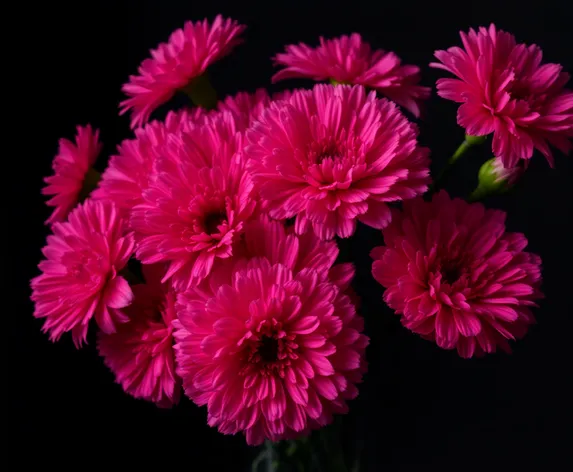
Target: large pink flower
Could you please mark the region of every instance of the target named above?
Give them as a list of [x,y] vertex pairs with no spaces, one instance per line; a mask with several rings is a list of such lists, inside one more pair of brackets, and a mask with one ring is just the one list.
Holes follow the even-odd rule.
[[34,317],[45,318],[43,330],[49,332],[51,341],[57,341],[64,332],[71,331],[74,342],[78,348],[86,339],[89,321],[94,317],[101,330],[107,333],[115,332],[116,324],[128,321],[121,309],[129,305],[133,297],[131,289],[125,279],[118,273],[126,264],[134,249],[134,241],[132,235],[123,235],[122,222],[114,206],[109,203],[87,200],[70,213],[68,221],[53,224],[53,235],[49,236],[47,246],[42,250],[46,259],[39,264],[42,274],[32,280],[31,284],[33,291],[31,298],[35,303]]
[[137,257],[145,264],[168,262],[169,266],[165,280],[173,276],[173,282],[177,289],[184,288],[208,275],[216,259],[230,257],[233,253],[233,247],[242,232],[244,222],[253,212],[255,205],[252,178],[246,170],[242,150],[242,135],[237,133],[233,117],[228,113],[221,113],[189,131],[172,137],[170,145],[156,162],[157,174],[143,194],[143,202],[135,206],[131,214],[131,225],[135,231],[138,242]]
[[445,51],[438,51],[434,54],[440,62],[430,65],[449,71],[459,79],[441,79],[437,81],[438,94],[444,98],[462,103],[458,111],[458,124],[466,129],[467,133],[474,136],[483,136],[493,133],[493,154],[502,159],[505,167],[515,167],[519,159],[531,159],[535,147],[541,152],[553,167],[553,157],[549,144],[567,154],[571,149],[570,139],[573,135],[573,92],[564,88],[569,78],[559,64],[541,64],[543,51],[536,45],[517,44],[513,35],[496,29],[493,23],[488,29],[481,27],[478,32],[471,29],[468,34],[460,33],[464,48],[453,47]]
[[209,65],[228,54],[232,48],[241,42],[240,35],[245,27],[230,19],[223,19],[219,14],[210,26],[207,20],[195,23],[189,22],[185,23],[184,27],[173,32],[170,37],[168,42],[160,44],[157,49],[151,51],[151,57],[142,62],[138,70],[139,75],[130,77],[130,81],[123,86],[123,91],[130,97],[121,103],[122,114],[132,109],[132,127],[140,126],[149,119],[150,114],[159,106],[169,100],[175,92],[190,85],[193,79],[198,77],[204,73]]
[[287,46],[285,53],[277,54],[274,62],[287,67],[273,75],[273,82],[289,78],[307,77],[318,81],[329,80],[340,83],[362,85],[376,90],[405,108],[418,117],[420,113],[420,102],[430,96],[430,88],[418,85],[420,78],[419,67],[412,65],[403,65],[396,54],[382,50],[372,50],[369,44],[363,41],[359,34],[355,33],[348,36],[344,35],[339,38],[327,40],[320,38],[320,46],[312,48],[302,43]]
[[530,309],[542,295],[539,289],[541,278],[539,256],[523,251],[528,241],[522,234],[505,232],[505,212],[497,210],[487,210],[479,203],[470,204],[458,199],[451,200],[444,190],[427,203],[420,198],[405,203],[403,213],[396,210],[390,225],[383,231],[385,246],[376,248],[371,252],[374,260],[372,271],[376,280],[387,289],[383,300],[400,315],[404,326],[447,349],[457,348],[460,355],[466,358],[496,351],[496,346],[509,351],[508,341],[523,336],[534,319]]
[[48,185],[42,189],[42,194],[54,196],[47,202],[48,206],[56,207],[46,223],[51,223],[63,221],[78,202],[84,186],[85,180],[101,149],[101,144],[98,140],[99,130],[92,131],[91,125],[77,127],[77,134],[74,143],[64,138],[59,140],[59,151],[53,161],[54,175],[44,178]]
[[244,150],[251,159],[250,165],[263,202],[268,208],[271,217],[278,219],[296,217],[297,228],[301,233],[309,222],[322,239],[330,239],[336,234],[341,237],[349,237],[354,233],[357,219],[373,227],[382,228],[388,224],[391,215],[386,202],[410,198],[426,191],[429,180],[428,150],[417,145],[417,128],[405,119],[394,104],[385,99],[378,100],[374,92],[367,95],[363,87],[316,85],[312,91],[295,91],[289,100],[273,102],[247,132],[248,147]]
[[175,367],[172,332],[172,322],[175,317],[175,305],[176,295],[169,285],[160,283],[164,270],[160,266],[143,266],[145,284],[133,285],[134,301],[124,312],[131,320],[127,323],[119,326],[117,332],[110,334],[100,332],[98,338],[98,349],[108,367],[114,372],[117,382],[121,384],[124,390],[135,397],[154,402],[161,407],[169,407],[178,402],[181,388],[180,381],[175,372]]
[[199,405],[208,405],[208,423],[226,435],[244,431],[248,444],[259,444],[266,438],[274,440],[296,437],[332,422],[332,414],[347,412],[346,401],[357,396],[357,385],[366,369],[364,353],[368,340],[362,333],[364,320],[357,316],[351,298],[345,293],[353,274],[352,266],[347,264],[331,267],[337,253],[335,243],[319,241],[312,233],[299,237],[287,231],[278,223],[261,220],[249,224],[245,237],[251,259],[245,258],[219,266],[200,286],[195,286],[179,295],[177,309],[178,319],[174,321],[178,372],[182,378],[186,394]]

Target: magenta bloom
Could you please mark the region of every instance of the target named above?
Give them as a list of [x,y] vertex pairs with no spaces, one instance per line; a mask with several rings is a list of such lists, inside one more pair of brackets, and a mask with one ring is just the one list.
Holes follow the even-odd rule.
[[54,196],[47,202],[48,206],[56,207],[46,223],[51,223],[63,221],[78,202],[88,172],[95,161],[101,149],[101,144],[98,140],[99,130],[92,131],[91,125],[83,127],[78,125],[75,143],[63,138],[59,142],[59,153],[55,156],[52,166],[55,174],[44,179],[48,185],[42,189],[42,194]]
[[229,112],[233,114],[238,130],[243,131],[247,129],[261,114],[264,109],[270,104],[271,100],[265,89],[257,89],[254,93],[240,92],[234,96],[229,96],[218,103],[217,108],[220,112]]
[[218,102],[216,108],[211,110],[199,107],[188,109],[187,114],[191,123],[198,124],[203,123],[205,119],[213,118],[225,112],[231,114],[234,119],[237,131],[244,131],[259,117],[262,112],[270,103],[271,99],[265,89],[257,89],[254,93],[240,92],[233,96],[229,95],[225,99]]
[[143,194],[143,202],[135,206],[131,214],[131,224],[138,240],[137,257],[145,264],[168,262],[169,268],[164,278],[166,280],[173,276],[173,283],[177,289],[181,289],[199,281],[208,275],[216,259],[230,257],[233,253],[233,246],[241,234],[244,222],[253,212],[255,205],[252,180],[246,169],[242,154],[242,135],[236,132],[235,123],[230,113],[223,113],[171,140],[171,145],[156,162],[157,174]]
[[383,231],[385,246],[375,248],[371,254],[374,260],[372,272],[376,280],[385,288],[384,301],[400,315],[404,326],[447,349],[457,348],[459,355],[466,358],[496,351],[497,346],[509,352],[508,341],[522,337],[534,319],[530,309],[542,295],[539,289],[541,278],[539,256],[523,251],[528,242],[521,233],[508,233],[505,229],[505,213],[498,210],[487,210],[479,203],[470,204],[458,199],[451,199],[443,190],[427,203],[420,198],[405,203],[403,212],[395,211],[391,224]]
[[157,49],[151,51],[151,57],[143,61],[138,70],[139,75],[131,76],[129,82],[125,84],[122,89],[130,98],[121,102],[121,115],[132,108],[132,127],[140,126],[148,120],[150,115],[157,107],[166,102],[173,96],[175,92],[190,85],[191,81],[204,73],[209,65],[228,54],[232,48],[241,42],[240,35],[245,27],[230,19],[224,19],[219,14],[210,26],[207,20],[194,23],[186,22],[183,28],[177,30],[172,33],[167,43],[160,44]]
[[133,285],[134,301],[125,311],[131,321],[118,327],[118,331],[110,335],[100,331],[98,338],[98,349],[106,364],[115,375],[117,381],[127,393],[135,397],[156,403],[159,407],[170,407],[178,402],[181,388],[180,380],[175,373],[173,342],[171,323],[175,317],[175,293],[168,285],[162,285],[160,281],[164,271],[158,266],[142,266],[146,284]]
[[355,33],[349,36],[344,35],[339,38],[327,40],[320,38],[320,46],[312,48],[302,43],[286,46],[286,53],[276,54],[275,64],[287,66],[272,77],[273,83],[287,78],[310,78],[318,81],[329,80],[344,84],[362,85],[376,90],[405,108],[417,117],[420,115],[420,103],[430,96],[430,88],[418,85],[420,78],[420,69],[413,65],[401,65],[401,61],[396,54],[382,50],[373,51],[368,43],[364,42],[359,34]]
[[129,218],[129,211],[137,204],[143,201],[142,193],[148,186],[149,180],[153,173],[153,168],[155,161],[163,146],[168,135],[166,128],[162,123],[152,122],[144,127],[135,130],[135,138],[123,141],[118,148],[118,153],[112,156],[99,184],[93,195],[94,199],[112,201],[122,213],[123,217]]
[[290,234],[277,222],[270,223],[258,222],[248,228],[245,237],[258,256],[220,266],[199,286],[194,286],[178,296],[177,319],[174,323],[178,372],[181,376],[186,394],[198,405],[206,405],[208,409],[208,423],[226,435],[244,431],[248,444],[260,444],[264,439],[277,440],[297,437],[332,422],[332,414],[347,413],[347,401],[358,395],[356,386],[366,369],[364,353],[369,338],[362,334],[363,320],[357,315],[350,297],[345,292],[354,273],[350,264],[331,267],[337,252],[335,243],[320,241],[311,233],[302,237]]
[[430,65],[452,72],[458,79],[440,79],[437,83],[438,93],[441,97],[462,103],[458,111],[458,124],[466,129],[467,135],[482,136],[493,133],[493,154],[503,160],[505,167],[515,167],[520,159],[531,159],[534,148],[541,152],[553,167],[553,156],[549,145],[554,146],[566,154],[572,149],[570,139],[573,135],[573,92],[564,88],[569,78],[559,64],[542,64],[542,50],[536,45],[517,44],[513,35],[496,29],[493,23],[488,29],[481,27],[478,32],[471,29],[468,34],[460,33],[464,48],[453,47],[445,51],[438,51],[434,54],[440,62]]
[[388,224],[391,215],[386,202],[411,198],[426,191],[429,180],[428,150],[417,145],[417,128],[406,120],[393,103],[385,99],[378,100],[374,92],[367,95],[363,87],[316,85],[312,91],[295,91],[289,100],[272,103],[262,114],[260,118],[247,132],[248,147],[244,150],[251,159],[250,165],[263,202],[267,207],[271,217],[279,220],[296,216],[297,231],[303,232],[308,223],[321,238],[330,239],[336,235],[347,238],[354,233],[357,219],[370,226],[382,228]]
[[86,339],[89,321],[94,317],[101,330],[107,333],[115,332],[116,324],[129,321],[121,310],[132,302],[133,294],[126,280],[118,273],[126,264],[134,249],[133,235],[124,235],[122,231],[122,222],[114,206],[109,203],[87,200],[70,213],[68,221],[54,224],[52,228],[54,235],[48,236],[47,245],[42,251],[46,259],[39,264],[42,274],[32,280],[31,284],[33,292],[31,298],[35,303],[35,318],[45,318],[43,330],[49,332],[51,341],[57,341],[64,332],[71,331],[75,345],[79,348]]

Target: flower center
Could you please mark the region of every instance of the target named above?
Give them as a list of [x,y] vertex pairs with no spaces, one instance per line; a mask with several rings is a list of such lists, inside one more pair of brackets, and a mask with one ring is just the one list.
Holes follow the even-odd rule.
[[334,160],[340,157],[340,152],[334,142],[328,144],[321,150],[317,153],[316,158],[316,163],[321,163],[325,158],[330,158]]
[[209,234],[213,234],[219,232],[218,227],[219,226],[226,221],[226,212],[213,212],[206,215],[203,225],[206,233]]
[[311,143],[309,147],[308,154],[309,164],[320,164],[324,160],[328,158],[334,160],[338,160],[342,158],[342,146],[332,138],[328,139],[325,139]]
[[529,87],[525,84],[516,80],[512,84],[510,89],[511,97],[518,100],[524,100],[529,101],[531,93],[530,92]]
[[279,340],[271,336],[265,336],[262,336],[257,352],[264,363],[272,363],[278,361]]
[[282,323],[274,319],[257,321],[255,323],[241,340],[238,345],[244,347],[243,355],[244,365],[239,374],[243,375],[251,372],[255,372],[264,375],[269,375],[272,373],[276,373],[281,376],[285,376],[285,371],[294,359],[298,357],[297,352],[299,347],[296,341],[296,335],[287,333],[283,329]]
[[451,260],[444,260],[441,265],[440,272],[442,276],[442,281],[451,285],[455,283],[462,276],[462,272],[461,265],[459,261]]

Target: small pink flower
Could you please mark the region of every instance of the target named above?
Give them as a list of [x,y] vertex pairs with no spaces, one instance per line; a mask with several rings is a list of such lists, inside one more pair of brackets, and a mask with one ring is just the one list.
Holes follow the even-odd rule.
[[411,198],[426,191],[429,180],[428,150],[417,145],[417,128],[405,119],[394,104],[385,99],[379,100],[373,91],[367,96],[363,87],[316,85],[312,91],[295,91],[289,100],[273,102],[247,132],[248,145],[245,149],[262,200],[272,218],[281,219],[296,217],[297,230],[302,233],[309,223],[321,238],[348,237],[354,233],[357,219],[378,229],[388,225],[391,217],[387,202]]
[[570,139],[573,135],[573,92],[564,88],[570,76],[557,64],[542,64],[542,50],[536,45],[517,44],[514,36],[496,28],[493,24],[488,29],[481,27],[477,32],[471,29],[468,34],[460,32],[464,48],[453,47],[445,51],[436,51],[435,56],[441,62],[430,64],[454,74],[458,79],[440,79],[437,83],[438,93],[441,97],[462,103],[458,111],[458,124],[466,129],[467,134],[474,136],[484,136],[493,133],[493,154],[501,158],[505,167],[515,167],[520,159],[531,159],[534,148],[541,152],[553,167],[553,156],[549,144],[567,154],[571,149]]
[[177,313],[178,319],[174,321],[176,344],[177,371],[182,378],[186,394],[197,404],[208,408],[208,423],[224,434],[244,433],[248,444],[261,444],[266,438],[274,441],[301,436],[332,422],[333,414],[347,413],[347,401],[359,395],[356,387],[366,369],[364,352],[369,339],[363,334],[363,319],[357,315],[352,300],[346,293],[354,272],[351,264],[332,266],[338,252],[334,243],[321,241],[311,233],[299,237],[278,222],[268,222],[263,219],[248,224],[244,236],[249,258],[232,260],[220,266],[198,286],[192,286],[178,296]]
[[286,53],[276,54],[275,63],[287,67],[273,75],[272,82],[290,78],[311,78],[318,81],[329,80],[344,84],[362,85],[376,90],[405,108],[417,117],[420,115],[420,103],[430,96],[430,88],[418,85],[420,78],[420,71],[417,66],[403,65],[396,54],[382,50],[372,50],[369,44],[363,41],[359,34],[355,33],[348,36],[344,35],[339,38],[327,40],[321,37],[319,47],[312,48],[302,43],[286,46]]
[[117,273],[126,265],[134,249],[134,241],[131,234],[124,235],[122,231],[122,222],[114,206],[110,203],[87,200],[71,212],[66,222],[54,224],[52,228],[54,234],[48,237],[47,246],[42,250],[46,259],[39,264],[42,274],[32,280],[31,284],[33,292],[31,298],[35,303],[34,317],[45,319],[43,330],[49,332],[51,341],[57,341],[64,332],[71,331],[75,345],[79,348],[86,339],[89,321],[94,317],[101,330],[107,333],[114,332],[117,324],[129,321],[121,310],[131,303],[133,294],[126,280]]
[[479,203],[470,204],[458,199],[451,199],[443,190],[428,203],[420,198],[405,202],[403,212],[395,211],[390,225],[383,231],[385,246],[375,248],[372,252],[373,264],[372,272],[376,280],[385,288],[384,301],[400,315],[404,326],[446,349],[457,348],[459,355],[467,358],[493,352],[498,347],[510,351],[508,341],[524,336],[534,318],[530,309],[542,295],[539,288],[541,280],[540,257],[523,251],[528,242],[523,234],[506,232],[504,211],[486,209]]
[[42,189],[42,194],[54,196],[47,202],[48,206],[56,207],[46,223],[50,223],[64,221],[70,212],[78,202],[84,183],[86,175],[95,161],[101,149],[101,144],[98,140],[99,136],[99,130],[92,131],[91,125],[83,127],[78,125],[75,143],[63,138],[59,142],[59,153],[55,156],[52,166],[55,174],[44,179],[48,185]]
[[117,332],[110,334],[100,332],[98,336],[98,349],[106,364],[116,376],[116,380],[127,393],[135,397],[156,403],[159,407],[170,407],[178,402],[181,388],[180,380],[175,373],[172,327],[171,323],[175,317],[175,292],[168,286],[160,283],[164,270],[159,266],[142,266],[146,283],[133,286],[134,302],[124,311],[131,321],[119,326]]
[[189,85],[192,80],[203,74],[210,65],[226,55],[241,41],[240,36],[245,27],[230,19],[224,19],[219,14],[210,26],[207,20],[194,23],[186,22],[183,28],[177,30],[172,33],[167,43],[160,44],[157,49],[151,51],[151,57],[142,62],[138,70],[139,75],[131,76],[129,82],[124,85],[122,89],[130,98],[121,102],[121,115],[132,108],[132,127],[137,127],[148,121],[150,115],[157,107],[166,102],[179,90]]
[[229,112],[234,115],[238,131],[244,131],[259,117],[264,109],[270,104],[271,100],[265,89],[257,89],[254,93],[240,92],[234,96],[227,96],[224,100],[219,102],[217,106],[218,111],[223,112]]
[[172,277],[176,289],[185,288],[207,276],[216,260],[230,257],[233,253],[233,247],[243,230],[244,221],[251,215],[255,207],[253,184],[242,154],[242,135],[236,132],[235,121],[230,113],[223,113],[207,119],[205,123],[177,136],[173,135],[169,145],[156,163],[156,174],[143,194],[143,201],[135,206],[131,213],[131,226],[135,231],[138,242],[137,256],[145,265],[166,261],[169,265],[164,281]]

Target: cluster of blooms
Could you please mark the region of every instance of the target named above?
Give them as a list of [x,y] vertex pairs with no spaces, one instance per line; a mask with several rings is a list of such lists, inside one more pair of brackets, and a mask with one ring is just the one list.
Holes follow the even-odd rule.
[[[79,126],[75,145],[63,139],[44,193],[54,196],[48,203],[55,208],[39,274],[32,282],[35,316],[45,320],[43,328],[54,342],[69,330],[77,348],[85,342],[91,318],[96,318],[98,351],[126,393],[164,407],[177,403],[182,391],[197,404],[207,406],[209,424],[227,435],[243,431],[249,444],[295,437],[330,423],[334,414],[345,413],[366,370],[365,350],[368,343],[352,284],[354,265],[337,263],[338,249],[334,237],[351,238],[359,222],[383,231],[384,246],[372,249],[373,277],[385,288],[384,300],[399,316],[404,327],[466,358],[509,348],[508,341],[523,336],[534,319],[531,309],[540,297],[540,257],[524,251],[527,241],[522,234],[505,232],[505,213],[451,197],[443,190],[424,200],[429,184],[429,151],[417,143],[418,128],[401,113],[398,104],[417,116],[431,89],[419,85],[419,67],[403,64],[394,53],[371,49],[357,34],[320,42],[319,48],[291,44],[275,61],[285,67],[272,78],[305,77],[333,82],[272,96],[264,90],[228,97],[212,109],[192,108],[169,112],[164,120],[148,122],[151,113],[178,91],[187,91],[204,78],[205,69],[239,43],[243,25],[218,17],[212,22],[188,23],[157,48],[123,88],[130,97],[121,104],[123,112],[131,110],[135,137],[121,143],[93,191],[93,164],[100,149],[97,130]],[[493,134],[496,181],[519,174],[511,169],[537,149],[551,160],[550,144],[566,153],[573,135],[573,93],[563,88],[568,77],[557,64],[541,64],[540,48],[516,43],[513,36],[492,27],[462,34],[463,47],[436,52],[440,67],[458,76],[437,81],[440,96],[461,102],[457,121],[473,136]]]

